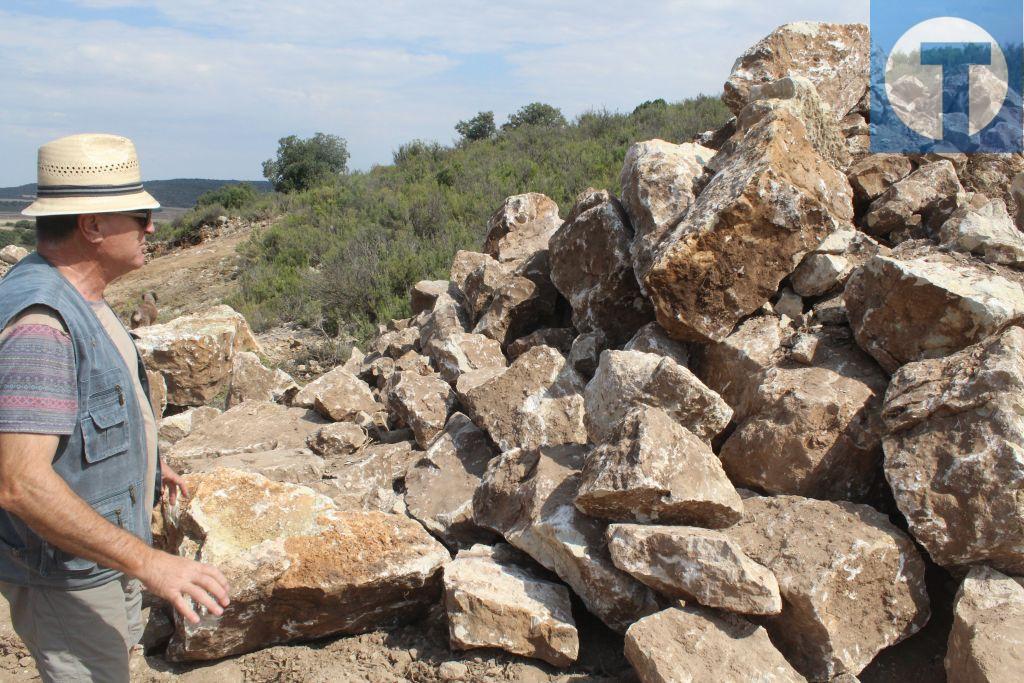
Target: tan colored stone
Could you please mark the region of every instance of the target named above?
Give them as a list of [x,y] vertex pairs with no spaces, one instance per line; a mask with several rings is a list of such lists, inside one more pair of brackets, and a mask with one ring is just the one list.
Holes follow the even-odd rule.
[[707,443],[728,425],[733,412],[721,398],[702,383],[693,373],[670,358],[642,352],[605,350],[601,355],[600,366],[585,390],[587,431],[592,442],[596,444],[605,443],[615,438],[615,430],[630,409],[639,404],[662,408],[677,422]]
[[529,258],[537,252],[548,249],[548,241],[561,224],[557,205],[550,198],[538,193],[528,193],[508,197],[489,219],[487,235],[484,246],[484,251],[500,262],[517,261]]
[[516,449],[507,451],[491,462],[481,485],[474,496],[474,515],[477,523],[501,533],[509,543],[528,554],[567,583],[590,610],[612,629],[623,632],[632,622],[658,609],[650,590],[613,566],[604,540],[605,524],[579,513],[573,504],[578,487],[579,473],[585,449],[577,444],[529,450]]
[[367,384],[339,366],[304,387],[292,401],[292,405],[305,407],[310,404],[320,414],[334,421],[349,421],[361,412],[373,415],[384,407],[377,401]]
[[656,522],[717,527],[728,526],[741,518],[743,507],[739,496],[722,469],[722,465],[709,446],[661,409],[641,405],[629,411],[617,427],[613,439],[594,448],[588,456],[581,475],[576,507],[587,515],[614,521]]
[[549,346],[564,354],[568,354],[577,335],[576,330],[570,326],[562,328],[544,328],[517,339],[508,345],[507,352],[509,359],[513,361],[528,350],[537,346]]
[[930,246],[902,245],[890,256],[876,255],[852,274],[845,288],[844,297],[851,326],[858,344],[889,372],[908,362],[947,355],[979,341],[1008,322],[1024,314],[1024,283],[1011,271],[981,264],[970,258],[941,252]]
[[940,243],[962,252],[971,253],[990,263],[997,263],[1020,269],[1024,266],[1024,237],[1014,224],[1002,199],[993,199],[989,200],[978,194],[978,205],[968,204],[954,211],[950,218],[942,224],[939,234]]
[[505,346],[543,324],[554,313],[558,292],[550,280],[548,269],[549,252],[545,250],[519,265],[512,275],[505,278],[498,286],[472,331],[494,339]]
[[1024,155],[1017,153],[1008,154],[1000,153],[967,153],[963,168],[957,171],[965,190],[981,193],[992,199],[1002,199],[1010,215],[1015,216],[1023,208],[1012,188],[1013,182],[1017,174],[1024,171]]
[[167,403],[180,406],[205,405],[223,389],[230,373],[234,354],[243,351],[260,351],[259,346],[244,317],[226,305],[219,305],[192,315],[180,317],[164,324],[147,326],[134,331],[138,338],[136,344],[148,369],[162,374],[167,382]]
[[884,441],[886,475],[898,506],[908,522],[911,531],[937,564],[952,568],[983,563],[1010,574],[1024,574],[1024,464],[1021,454],[1024,449],[1024,329],[1010,326],[1005,332],[944,358],[906,364],[892,378],[882,414],[888,431]]
[[299,388],[294,379],[287,373],[279,369],[271,369],[264,366],[257,355],[251,352],[239,352],[233,356],[231,373],[229,377],[226,407],[228,408],[248,400],[256,400],[287,403],[289,397],[298,393]]
[[608,530],[609,551],[616,566],[667,597],[695,600],[706,606],[733,612],[760,615],[775,615],[781,612],[782,604],[777,581],[771,571],[750,559],[737,544],[721,532],[695,527],[624,524],[611,524]]
[[853,270],[864,263],[877,253],[889,253],[888,249],[880,245],[871,238],[849,226],[834,233],[828,237],[817,247],[806,255],[789,278],[795,293],[803,297],[818,297],[842,288]]
[[466,332],[469,325],[469,318],[466,311],[460,303],[448,293],[441,293],[436,299],[434,305],[429,314],[425,314],[425,321],[420,329],[419,340],[419,349],[428,349],[432,344],[442,342],[451,335]]
[[364,428],[354,423],[348,422],[339,422],[326,425],[307,438],[307,446],[317,454],[326,457],[332,457],[350,455],[356,452],[368,442],[368,436]]
[[624,351],[634,351],[650,353],[670,358],[683,367],[687,367],[689,363],[689,353],[685,345],[670,338],[656,322],[650,322],[639,329],[623,348]]
[[764,628],[753,624],[735,615],[722,614],[696,605],[669,608],[647,617],[632,625],[626,633],[625,654],[635,669],[641,683],[679,683],[731,681],[757,681],[767,683],[801,683],[805,681],[775,648]]
[[598,368],[601,354],[608,348],[608,341],[602,332],[592,332],[579,335],[574,339],[567,358],[569,365],[575,369],[577,373],[588,381],[592,379]]
[[438,597],[441,567],[449,560],[448,552],[412,519],[376,512],[342,512],[327,498],[301,486],[272,482],[256,474],[223,469],[186,477],[192,495],[175,510],[168,522],[173,552],[218,566],[231,583],[231,603],[221,617],[206,616],[195,626],[176,617],[176,630],[165,656],[172,660],[216,659],[291,640],[320,638],[337,633],[360,633],[417,617]]
[[961,683],[1013,683],[1019,680],[1024,669],[1024,579],[1014,579],[986,567],[975,567],[969,573],[958,592],[954,609],[954,623],[950,633],[945,665],[947,680]]
[[874,236],[884,236],[895,230],[900,230],[923,223],[934,213],[940,201],[964,191],[952,165],[948,160],[940,160],[920,167],[890,187],[873,201],[863,219],[864,230]]
[[440,294],[449,292],[450,283],[446,280],[423,280],[414,284],[410,291],[410,306],[412,315],[416,315],[422,312],[431,310],[437,298]]
[[222,411],[213,407],[204,406],[195,408],[191,408],[175,415],[162,418],[160,422],[158,433],[160,441],[172,444],[177,442],[189,435],[192,431],[220,415]]
[[504,371],[493,375],[464,391],[460,380],[460,398],[465,409],[476,425],[487,432],[502,451],[518,447],[526,448],[569,443],[585,443],[587,439],[584,421],[583,381],[559,352],[545,345],[531,349],[519,357]]
[[774,572],[783,600],[782,614],[764,619],[772,640],[797,670],[812,680],[826,680],[843,673],[858,674],[881,650],[915,634],[927,621],[931,612],[924,582],[924,564],[910,538],[890,523],[887,517],[867,506],[843,502],[829,502],[790,496],[745,498],[744,520],[722,532],[734,540],[750,558]]
[[848,179],[854,192],[855,202],[860,206],[865,207],[884,193],[892,186],[911,173],[913,165],[907,155],[898,153],[879,153],[868,155],[851,166],[847,172]]
[[29,255],[29,251],[23,247],[11,244],[0,249],[0,262],[13,266]]
[[746,132],[721,169],[693,203],[683,220],[666,235],[649,270],[636,272],[655,306],[658,322],[675,339],[707,342],[725,339],[739,321],[759,308],[776,294],[781,280],[794,270],[802,257],[832,232],[853,221],[852,192],[845,177],[829,165],[811,146],[804,124],[784,107],[767,116]]
[[412,429],[417,443],[422,448],[426,448],[443,429],[455,402],[455,395],[448,383],[437,374],[424,375],[413,372],[401,371],[392,374],[383,390],[389,410],[398,421]]
[[420,328],[416,326],[409,326],[399,330],[388,331],[372,340],[368,348],[371,355],[385,356],[396,359],[410,352],[418,352],[420,348]]
[[165,412],[167,405],[167,388],[165,379],[161,373],[152,371],[147,369],[146,373],[149,386],[149,395],[150,405],[156,419],[159,421]]
[[466,296],[467,280],[471,274],[481,266],[495,261],[492,257],[486,254],[464,250],[459,250],[453,258],[450,271],[449,280],[455,290],[464,300],[469,301]]
[[840,24],[802,21],[783,25],[747,50],[736,60],[724,89],[723,100],[735,114],[749,102],[752,87],[787,76],[804,76],[812,81],[824,102],[828,104],[837,120],[843,118],[858,102],[868,87],[870,59],[868,27],[862,24]]
[[424,349],[424,353],[430,358],[440,375],[451,384],[455,384],[463,373],[486,368],[506,368],[507,362],[499,342],[480,334],[456,332],[439,341],[433,341]]
[[486,434],[475,426],[470,419],[461,413],[454,413],[441,433],[417,462],[406,473],[406,502],[409,514],[420,521],[426,529],[450,546],[493,540],[493,535],[477,526],[473,517],[473,496],[490,461],[496,454],[492,448]]
[[579,650],[579,638],[572,616],[569,592],[563,585],[538,577],[534,572],[510,562],[501,561],[501,551],[485,546],[475,546],[470,550],[461,552],[444,570],[445,604],[452,649],[500,648],[512,653],[543,660],[555,666],[566,667],[576,660]]
[[273,481],[297,484],[308,484],[321,481],[325,464],[322,458],[303,448],[286,448],[276,450],[234,454],[210,459],[196,459],[187,463],[191,473],[208,471],[218,468],[226,468],[259,474]]
[[354,510],[405,511],[400,491],[404,485],[404,478],[409,467],[423,454],[413,449],[414,444],[409,440],[392,444],[372,444],[351,455],[330,456],[326,461],[323,481],[313,488],[331,498],[341,509]]
[[569,301],[573,311],[573,325],[581,332],[602,331],[616,345],[625,342],[644,324],[653,318],[653,311],[641,292],[634,273],[629,250],[633,231],[619,202],[606,191],[598,191],[591,188],[580,194],[567,220],[552,236],[550,242],[551,280],[560,293]]
[[474,324],[489,306],[495,294],[501,287],[506,285],[516,269],[517,262],[500,263],[488,255],[482,254],[483,259],[476,268],[468,273],[462,286],[463,297],[470,319]]

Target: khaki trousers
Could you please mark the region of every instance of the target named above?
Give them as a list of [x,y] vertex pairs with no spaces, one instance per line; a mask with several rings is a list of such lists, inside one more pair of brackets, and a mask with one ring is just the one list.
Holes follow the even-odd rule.
[[10,604],[12,625],[32,655],[44,683],[129,683],[129,651],[141,638],[144,626],[141,621],[142,589],[138,580],[123,577],[98,587],[76,591],[18,586],[0,582],[0,591]]

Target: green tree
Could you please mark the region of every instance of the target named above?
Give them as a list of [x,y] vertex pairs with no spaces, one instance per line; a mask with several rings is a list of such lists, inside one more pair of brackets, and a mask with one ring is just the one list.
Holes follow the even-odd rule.
[[337,136],[317,132],[312,138],[301,139],[293,135],[280,139],[276,158],[267,160],[263,164],[263,174],[273,185],[277,192],[294,192],[308,189],[346,172],[349,156],[346,140]]
[[513,130],[525,126],[541,126],[555,128],[561,128],[567,125],[567,121],[559,109],[550,105],[539,102],[533,102],[523,107],[517,112],[511,115],[506,123],[502,125],[502,130]]
[[197,198],[197,205],[202,206],[218,204],[229,210],[236,210],[246,207],[257,198],[258,193],[250,183],[237,183],[235,184],[226,184],[217,189],[204,193]]
[[455,126],[455,130],[460,134],[465,141],[473,141],[489,139],[495,136],[497,131],[496,128],[493,111],[481,111],[477,115],[470,119],[458,122]]

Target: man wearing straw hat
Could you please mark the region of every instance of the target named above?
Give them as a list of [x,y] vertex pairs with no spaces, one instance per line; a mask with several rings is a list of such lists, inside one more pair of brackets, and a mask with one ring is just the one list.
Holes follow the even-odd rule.
[[199,606],[218,616],[227,604],[227,581],[215,567],[151,549],[150,516],[163,481],[171,500],[187,493],[180,478],[158,461],[155,417],[149,403],[147,376],[130,336],[103,299],[104,288],[116,278],[143,265],[145,235],[153,231],[151,215],[159,205],[143,188],[134,144],[124,137],[90,134],[60,138],[39,149],[37,200],[22,213],[37,218],[37,252],[20,261],[0,283],[0,590],[10,604],[13,626],[33,655],[44,681],[129,681],[129,651],[141,637],[139,581],[194,624]]

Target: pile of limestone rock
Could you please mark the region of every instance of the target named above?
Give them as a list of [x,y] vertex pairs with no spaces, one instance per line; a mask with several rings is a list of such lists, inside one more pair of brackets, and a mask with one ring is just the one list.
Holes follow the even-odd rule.
[[1019,155],[871,155],[867,149],[868,35],[864,26],[800,23],[781,27],[739,57],[724,92],[735,119],[691,143],[641,142],[628,149],[617,194],[589,188],[564,213],[543,194],[510,196],[491,218],[483,251],[457,253],[448,280],[419,282],[411,291],[412,318],[389,323],[368,348],[301,389],[286,374],[266,368],[244,319],[226,307],[138,331],[157,388],[165,457],[189,476],[195,495],[158,519],[160,543],[171,550],[218,564],[234,585],[231,608],[194,626],[177,621],[166,652],[171,660],[213,659],[283,642],[387,627],[443,602],[453,649],[492,647],[568,667],[580,652],[570,595],[625,639],[625,652],[641,680],[852,680],[884,649],[915,635],[931,618],[925,567],[940,567],[961,582],[945,665],[951,680],[1007,680],[1024,667],[1024,579],[1024,521],[1024,272]]

